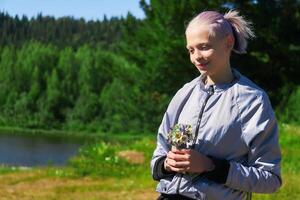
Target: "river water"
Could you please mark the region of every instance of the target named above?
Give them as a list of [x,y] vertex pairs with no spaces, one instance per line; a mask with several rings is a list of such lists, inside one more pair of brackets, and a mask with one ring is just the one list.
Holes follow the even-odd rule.
[[33,137],[20,136],[8,135],[0,135],[0,164],[10,165],[17,166],[25,166],[29,167],[34,166],[55,165],[60,166],[65,165],[68,159],[76,154],[79,148],[82,144],[82,142],[68,139],[64,138],[35,136]]

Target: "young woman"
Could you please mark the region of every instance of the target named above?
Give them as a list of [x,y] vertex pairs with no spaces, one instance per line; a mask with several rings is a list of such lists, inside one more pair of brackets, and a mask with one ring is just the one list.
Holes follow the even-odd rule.
[[[175,94],[168,107],[158,131],[157,144],[151,163],[152,174],[154,179],[159,181],[157,191],[162,195],[157,199],[194,199],[227,200],[251,199],[251,193],[271,193],[276,191],[281,185],[280,165],[281,157],[280,148],[278,142],[278,132],[277,123],[267,95],[264,91],[236,70],[230,66],[230,56],[232,51],[239,53],[246,53],[247,39],[254,36],[248,22],[235,11],[231,10],[224,15],[214,11],[206,11],[201,13],[189,22],[186,31],[186,39],[191,61],[199,71],[201,75],[185,85]],[[167,134],[176,123],[192,125],[194,139],[190,149],[172,149],[167,139]]]

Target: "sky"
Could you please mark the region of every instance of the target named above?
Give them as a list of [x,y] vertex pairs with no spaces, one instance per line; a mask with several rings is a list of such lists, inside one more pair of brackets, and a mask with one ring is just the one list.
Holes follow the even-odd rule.
[[[139,6],[139,0],[0,0],[0,11],[5,12],[12,16],[18,15],[19,16],[25,15],[30,18],[35,16],[39,13],[42,13],[43,16],[48,15],[56,17],[56,18],[64,16],[72,16],[75,18],[80,18],[82,17],[87,20],[103,20],[104,13],[108,18],[115,16],[119,17],[126,16],[128,11],[138,18],[144,18],[144,13]],[[149,0],[145,1],[149,3]]]

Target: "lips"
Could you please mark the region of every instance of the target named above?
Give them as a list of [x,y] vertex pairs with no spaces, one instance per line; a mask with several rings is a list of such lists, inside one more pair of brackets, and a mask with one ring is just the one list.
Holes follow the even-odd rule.
[[208,62],[206,63],[201,63],[195,65],[199,68],[205,68],[207,66]]

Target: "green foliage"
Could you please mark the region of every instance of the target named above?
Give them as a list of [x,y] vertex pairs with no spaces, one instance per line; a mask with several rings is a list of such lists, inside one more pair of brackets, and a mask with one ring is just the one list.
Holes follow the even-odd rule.
[[60,50],[53,46],[34,42],[30,42],[18,49],[13,47],[9,48],[5,47],[2,51],[0,66],[1,73],[0,78],[0,97],[2,112],[0,113],[1,119],[1,124],[5,125],[38,128],[53,128],[77,130],[88,129],[92,131],[107,131],[111,132],[130,131],[139,131],[144,130],[147,126],[143,117],[147,115],[146,111],[141,108],[148,99],[143,98],[148,95],[141,92],[141,88],[142,74],[139,68],[122,57],[110,52],[104,51],[100,48],[95,49],[86,45],[81,47],[76,51],[70,48]]
[[283,113],[280,115],[280,119],[285,122],[288,123],[300,124],[300,87],[299,85],[289,97],[287,102],[285,105]]

